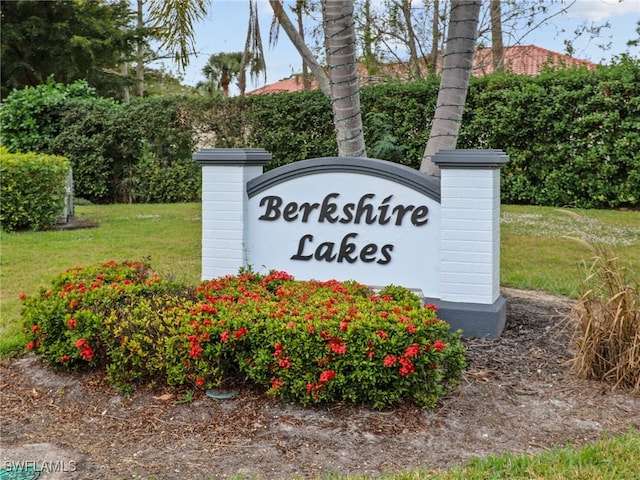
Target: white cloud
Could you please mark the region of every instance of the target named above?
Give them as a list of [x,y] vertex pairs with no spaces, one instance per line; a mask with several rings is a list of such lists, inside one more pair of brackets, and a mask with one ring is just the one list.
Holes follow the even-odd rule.
[[569,18],[582,19],[592,21],[600,21],[615,16],[631,14],[636,14],[640,19],[640,0],[577,0],[569,9],[567,13]]

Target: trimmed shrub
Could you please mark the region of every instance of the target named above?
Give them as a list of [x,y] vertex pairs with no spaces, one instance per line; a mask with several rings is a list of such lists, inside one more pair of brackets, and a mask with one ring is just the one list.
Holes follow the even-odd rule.
[[3,230],[10,231],[21,229],[28,229],[39,230],[48,228],[54,225],[57,217],[63,211],[66,189],[66,181],[70,168],[68,160],[63,157],[33,153],[23,154],[9,154],[3,147],[0,151],[0,196],[2,200],[0,207],[0,225]]
[[61,113],[67,100],[82,98],[95,98],[95,89],[89,86],[86,81],[77,81],[69,85],[57,83],[49,76],[47,83],[34,87],[29,87],[19,90],[13,90],[3,101],[0,110],[0,142],[11,152],[33,152],[53,154],[51,143],[62,130],[59,122]]
[[465,350],[460,340],[460,332],[450,332],[448,324],[438,319],[433,305],[422,307],[419,298],[404,288],[391,286],[377,293],[355,282],[300,282],[284,272],[274,272],[265,276],[246,271],[202,283],[195,292],[165,283],[140,262],[108,263],[103,265],[72,269],[55,279],[51,287],[32,297],[25,297],[25,329],[30,338],[26,348],[41,354],[48,364],[69,370],[85,367],[104,367],[112,384],[127,391],[140,383],[158,383],[207,389],[229,379],[244,379],[262,387],[271,395],[304,404],[344,401],[367,404],[379,409],[406,399],[424,407],[432,407],[442,395],[457,385],[465,367]]
[[128,193],[135,202],[142,203],[162,203],[195,202],[201,200],[202,180],[202,166],[192,159],[176,160],[168,165],[164,165],[154,155],[147,155],[131,169],[130,182],[127,189]]

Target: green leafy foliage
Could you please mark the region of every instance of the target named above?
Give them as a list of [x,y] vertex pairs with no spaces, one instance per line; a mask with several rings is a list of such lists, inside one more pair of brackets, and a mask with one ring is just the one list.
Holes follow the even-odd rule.
[[36,296],[22,296],[24,303],[24,327],[31,336],[26,350],[33,350],[40,354],[46,363],[67,370],[76,370],[82,368],[107,365],[109,352],[107,347],[112,341],[110,332],[104,329],[104,320],[114,310],[152,296],[163,294],[175,287],[163,281],[152,272],[147,264],[140,262],[111,262],[87,267],[77,267],[70,269],[56,277],[48,288],[43,288]]
[[607,208],[640,205],[640,112],[640,61],[624,57],[617,65],[592,69],[549,70],[534,78],[509,74],[492,75],[472,82],[459,144],[460,148],[502,148],[510,155],[510,161],[502,171],[502,202],[587,208]]
[[8,231],[19,229],[27,229],[40,230],[55,225],[56,217],[62,213],[64,204],[66,181],[70,166],[66,158],[56,156],[37,154],[9,154],[3,146],[0,150],[0,196],[2,200],[0,207],[0,225],[3,230]]
[[121,118],[122,106],[113,100],[105,98],[93,99],[69,99],[64,105],[59,118],[60,133],[53,139],[49,148],[55,153],[65,155],[72,163],[76,196],[97,203],[110,203],[118,198],[118,188],[122,184],[127,165],[134,163],[137,155],[137,145],[139,141]]
[[[98,202],[129,201],[174,201],[185,193],[200,178],[195,169],[181,170],[199,146],[226,148],[261,147],[274,155],[265,170],[304,159],[337,155],[337,149],[329,102],[319,91],[214,99],[174,97],[134,99],[130,104],[120,105],[87,95],[87,84],[66,87],[52,84],[10,94],[0,113],[2,140],[10,151],[33,151],[64,155],[73,163],[77,195]],[[616,63],[593,70],[579,69],[547,70],[537,77],[500,73],[471,80],[457,148],[504,149],[511,160],[502,170],[502,202],[507,203],[594,208],[638,207],[640,198],[640,60],[622,56]],[[419,168],[428,137],[437,97],[438,78],[418,82],[362,87],[361,100],[369,155]],[[161,183],[177,175],[186,186],[158,189],[141,174],[150,165]]]
[[202,283],[195,292],[163,281],[141,262],[109,263],[90,267],[71,269],[54,280],[51,287],[32,297],[25,297],[24,323],[29,339],[26,349],[36,351],[51,365],[70,370],[85,367],[105,367],[110,381],[126,391],[141,383],[165,382],[170,385],[209,388],[231,378],[244,378],[266,389],[268,394],[304,404],[344,401],[367,404],[381,408],[409,399],[424,407],[432,407],[442,395],[457,385],[465,367],[465,351],[458,332],[451,332],[447,323],[436,318],[436,309],[431,305],[421,306],[420,299],[404,288],[392,286],[377,293],[355,282],[300,282],[284,272],[273,272],[265,276],[246,271]]
[[201,196],[202,180],[201,181],[202,168],[197,162],[189,158],[176,160],[169,165],[164,166],[156,157],[148,154],[131,169],[131,185],[127,185],[127,191],[136,202],[145,203],[162,203],[195,202],[200,200]]
[[46,83],[33,87],[27,87],[20,90],[13,90],[3,101],[0,111],[0,142],[11,152],[25,152],[54,153],[51,148],[51,143],[62,130],[59,122],[61,111],[66,101],[73,98],[91,98],[95,96],[95,90],[84,81],[78,81],[68,85],[57,83],[50,76]]
[[140,36],[147,33],[130,28],[130,5],[126,2],[108,2],[98,1],[80,2],[59,0],[42,2],[36,1],[9,1],[0,3],[2,21],[0,53],[2,76],[0,84],[0,93],[3,99],[13,90],[43,84],[50,75],[58,82],[68,84],[80,79],[86,80],[104,96],[118,95],[127,80],[114,72],[119,71],[122,59],[132,53]]

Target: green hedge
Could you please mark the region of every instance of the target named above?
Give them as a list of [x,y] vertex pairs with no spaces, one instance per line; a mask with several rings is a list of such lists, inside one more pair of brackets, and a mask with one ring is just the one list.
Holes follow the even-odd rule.
[[[198,147],[263,147],[274,156],[266,170],[302,159],[337,155],[337,149],[329,101],[318,91],[209,100],[189,97],[141,98],[124,105],[110,104],[105,99],[87,98],[85,89],[75,85],[69,92],[61,95],[62,87],[45,86],[45,92],[11,93],[0,111],[3,128],[0,136],[11,151],[35,149],[39,152],[61,154],[69,158],[77,174],[76,195],[100,202],[130,200],[169,201],[182,196],[172,192],[168,197],[143,178],[140,166],[151,157],[162,178],[171,179],[173,169],[185,164]],[[500,74],[472,79],[457,148],[496,148],[505,150],[512,161],[502,170],[502,201],[508,203],[605,208],[640,207],[640,60],[624,56],[614,64],[593,69],[548,70],[536,77]],[[431,125],[439,84],[438,78],[414,83],[370,86],[360,90],[368,155],[419,168]],[[199,179],[196,169],[189,168],[188,186]]]
[[502,202],[589,208],[640,207],[640,62],[626,59],[615,66],[599,68],[595,70],[577,69],[555,71],[549,70],[534,78],[512,75],[491,76],[475,80],[465,112],[460,143],[460,148],[501,148],[510,155],[510,163],[502,170]]
[[0,196],[2,200],[0,207],[0,224],[2,229],[6,231],[13,231],[19,229],[30,229],[39,230],[54,226],[57,216],[63,211],[66,188],[66,181],[70,168],[68,160],[62,157],[40,154],[10,154],[3,147],[0,151]]

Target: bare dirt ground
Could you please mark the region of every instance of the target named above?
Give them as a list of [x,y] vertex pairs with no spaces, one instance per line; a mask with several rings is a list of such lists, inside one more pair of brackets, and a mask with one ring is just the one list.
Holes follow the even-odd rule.
[[179,398],[165,391],[140,390],[130,398],[119,395],[106,384],[101,374],[74,376],[48,371],[35,356],[25,356],[0,367],[1,468],[11,462],[34,461],[49,467],[42,478],[91,479],[153,478],[158,479],[204,479],[240,476],[258,479],[317,478],[331,474],[375,476],[387,472],[400,472],[419,467],[432,471],[459,465],[473,457],[509,452],[532,453],[571,442],[578,446],[606,435],[640,430],[640,398],[595,382],[577,379],[571,374],[572,332],[567,317],[572,301],[545,293],[503,289],[508,302],[506,330],[498,340],[466,339],[469,366],[460,387],[431,410],[422,410],[410,404],[379,412],[351,404],[304,408],[264,397],[260,392],[242,389],[233,400],[214,400],[197,393],[192,403],[175,403]]

